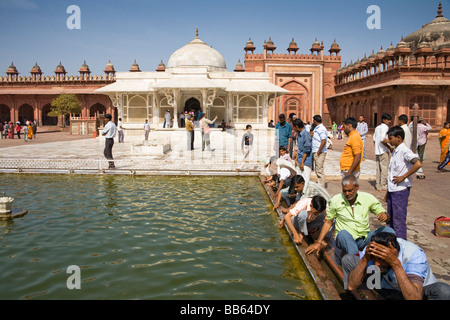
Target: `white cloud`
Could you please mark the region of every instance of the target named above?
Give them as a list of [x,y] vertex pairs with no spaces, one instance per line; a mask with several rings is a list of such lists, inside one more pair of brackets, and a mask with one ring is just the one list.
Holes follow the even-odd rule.
[[11,9],[28,10],[28,11],[35,10],[39,7],[38,6],[34,0],[0,0],[0,7],[5,8]]

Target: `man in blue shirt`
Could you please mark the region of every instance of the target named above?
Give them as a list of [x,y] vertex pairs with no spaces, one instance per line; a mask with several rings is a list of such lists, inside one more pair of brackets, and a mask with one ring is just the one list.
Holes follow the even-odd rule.
[[279,121],[276,126],[275,134],[276,136],[275,146],[275,150],[278,158],[279,156],[279,148],[281,147],[285,147],[288,153],[291,139],[291,126],[290,124],[286,122],[286,119],[284,114],[280,114],[279,117]]
[[297,138],[297,146],[298,150],[297,157],[297,161],[296,165],[298,165],[300,169],[300,172],[304,179],[306,184],[310,179],[312,168],[312,138],[309,131],[308,133],[303,122],[303,121],[299,119],[295,119],[293,123],[294,129],[298,133]]
[[343,260],[343,269],[353,269],[349,275],[348,286],[348,290],[355,290],[361,285],[368,274],[366,270],[368,268],[377,271],[366,280],[367,286],[372,285],[379,294],[386,299],[425,300],[446,300],[450,299],[450,285],[442,282],[438,282],[434,276],[428,263],[425,252],[418,246],[408,241],[396,237],[394,233],[381,232],[371,238],[371,241],[365,250],[364,256],[360,259],[354,255],[346,255],[346,261]]

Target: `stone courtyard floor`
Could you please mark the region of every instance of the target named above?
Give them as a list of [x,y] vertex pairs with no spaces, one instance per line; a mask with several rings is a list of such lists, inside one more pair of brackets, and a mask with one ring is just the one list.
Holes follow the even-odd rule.
[[[255,154],[249,170],[235,171],[241,162],[242,156],[240,146],[243,131],[231,132],[212,131],[211,144],[215,151],[201,151],[201,136],[196,132],[194,151],[186,151],[186,133],[183,129],[151,131],[149,141],[143,146],[149,146],[155,143],[170,143],[172,150],[164,154],[132,154],[137,149],[132,146],[143,145],[143,135],[129,135],[125,132],[125,143],[115,143],[113,151],[117,170],[106,170],[107,164],[103,156],[104,141],[102,137],[74,136],[67,132],[38,132],[37,137],[29,142],[17,139],[9,140],[0,140],[0,172],[7,173],[27,172],[34,173],[130,174],[207,175],[257,175],[261,173],[262,160],[273,154],[273,133],[254,131],[255,139]],[[450,284],[450,238],[439,238],[434,235],[434,221],[436,217],[443,216],[450,217],[450,166],[442,173],[438,173],[436,169],[439,159],[440,150],[437,135],[432,133],[427,144],[424,168],[426,179],[414,181],[409,200],[407,221],[408,239],[424,249],[437,280]],[[325,164],[325,170],[328,192],[333,196],[341,191],[339,168],[339,157],[347,138],[341,140],[333,140],[333,148],[328,153]],[[368,135],[366,147],[366,159],[361,166],[360,190],[372,193],[385,205],[384,194],[377,192],[374,187],[375,167],[372,136]],[[371,217],[372,227],[379,225],[375,217]]]

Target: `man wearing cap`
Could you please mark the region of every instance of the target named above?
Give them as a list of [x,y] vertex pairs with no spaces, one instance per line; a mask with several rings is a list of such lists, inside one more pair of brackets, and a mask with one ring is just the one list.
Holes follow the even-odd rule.
[[[105,158],[109,160],[113,160],[112,152],[112,148],[114,144],[114,139],[116,132],[116,125],[111,120],[112,118],[110,114],[105,114],[105,119],[106,123],[101,135],[105,136],[105,143],[104,154]],[[115,169],[114,161],[109,161],[109,169]]]

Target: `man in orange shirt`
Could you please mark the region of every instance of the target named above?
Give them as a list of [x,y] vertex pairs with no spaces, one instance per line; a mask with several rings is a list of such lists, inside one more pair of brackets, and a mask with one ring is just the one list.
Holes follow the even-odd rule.
[[342,177],[344,177],[347,175],[354,175],[358,180],[360,173],[360,164],[362,160],[363,144],[362,138],[356,129],[357,125],[357,119],[350,117],[344,120],[343,129],[347,136],[348,136],[348,140],[344,147],[343,151],[340,158],[340,166]]

